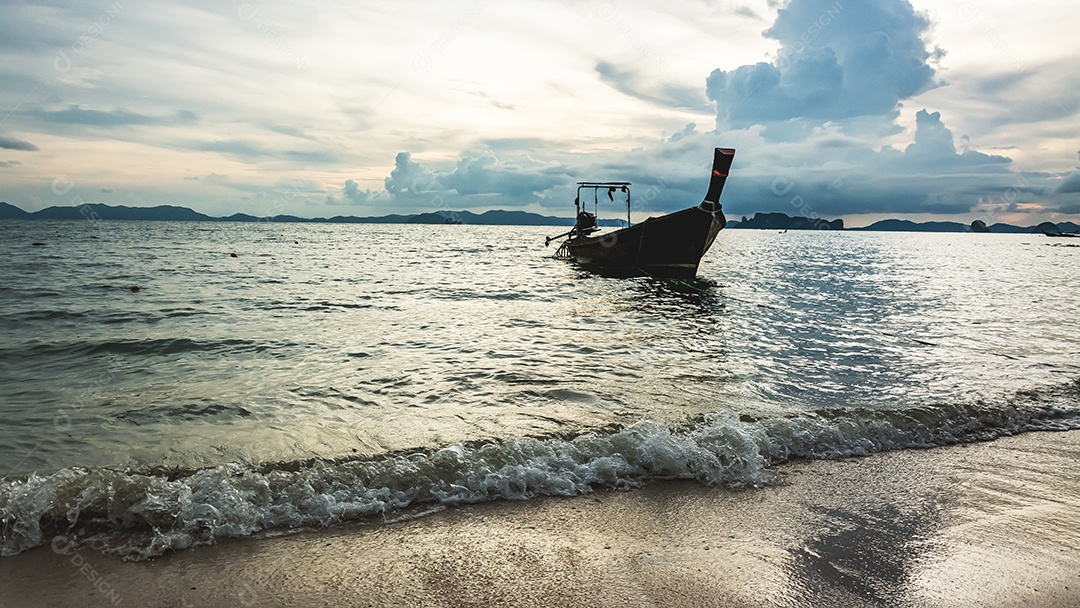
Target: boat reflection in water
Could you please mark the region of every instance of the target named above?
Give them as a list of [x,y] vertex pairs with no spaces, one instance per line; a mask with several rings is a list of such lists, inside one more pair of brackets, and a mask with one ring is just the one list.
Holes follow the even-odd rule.
[[[579,182],[575,203],[577,218],[574,228],[565,234],[546,239],[548,244],[559,238],[568,237],[557,250],[554,258],[574,261],[582,267],[609,276],[645,276],[687,279],[695,278],[700,261],[726,223],[719,199],[735,153],[734,149],[716,147],[709,189],[702,203],[694,207],[631,225],[630,220],[631,195],[629,182]],[[600,191],[606,191],[609,200],[614,201],[615,194],[625,195],[628,227],[597,235],[596,213]],[[592,214],[586,210],[586,202],[582,200],[582,191],[593,192],[594,208]]]

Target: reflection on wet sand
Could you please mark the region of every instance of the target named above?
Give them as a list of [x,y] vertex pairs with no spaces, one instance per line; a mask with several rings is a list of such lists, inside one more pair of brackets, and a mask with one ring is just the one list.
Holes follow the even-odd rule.
[[936,551],[931,539],[943,523],[936,503],[920,504],[911,510],[889,503],[860,512],[841,508],[813,507],[809,510],[821,516],[824,531],[808,539],[806,545],[788,550],[791,556],[786,568],[791,580],[790,586],[807,605],[854,606],[858,605],[901,606],[908,604],[919,566]]

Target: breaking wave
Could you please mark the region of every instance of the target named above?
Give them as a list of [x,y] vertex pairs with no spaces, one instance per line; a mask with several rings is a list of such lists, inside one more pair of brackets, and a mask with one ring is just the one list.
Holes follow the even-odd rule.
[[0,482],[0,552],[8,556],[42,544],[56,534],[127,559],[144,559],[228,537],[244,537],[263,530],[332,525],[424,504],[456,505],[501,499],[524,500],[538,496],[574,496],[602,488],[634,487],[653,479],[692,479],[708,484],[736,487],[768,485],[780,479],[772,465],[793,459],[824,459],[864,455],[887,450],[923,448],[991,439],[1027,431],[1080,429],[1080,385],[1080,381],[1049,389],[1019,393],[1005,404],[942,405],[899,410],[829,409],[767,419],[714,413],[680,425],[662,425],[644,420],[630,426],[599,429],[574,437],[541,437],[451,445],[434,451],[391,454],[372,459],[295,461],[263,466],[230,464],[189,471],[126,471],[74,468]]

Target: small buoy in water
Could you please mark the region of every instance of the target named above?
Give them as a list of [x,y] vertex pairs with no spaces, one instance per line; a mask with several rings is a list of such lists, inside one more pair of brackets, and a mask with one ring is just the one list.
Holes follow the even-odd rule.
[[294,244],[299,244],[299,242],[295,240],[294,239]]
[[133,293],[141,291],[141,287],[137,285],[131,285],[129,289]]
[[230,253],[230,257],[237,258],[238,256],[235,252],[231,252],[233,253]]
[[33,245],[31,246],[43,246],[46,244],[42,242],[35,242],[31,244]]

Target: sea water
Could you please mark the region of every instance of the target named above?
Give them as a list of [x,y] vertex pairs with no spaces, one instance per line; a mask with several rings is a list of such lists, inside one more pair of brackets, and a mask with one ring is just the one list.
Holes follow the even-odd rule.
[[0,553],[14,554],[58,537],[137,560],[227,537],[354,521],[426,506],[585,493],[601,487],[630,487],[665,477],[750,488],[778,481],[775,464],[797,458],[833,458],[988,439],[1030,430],[1080,429],[1080,247],[1037,235],[723,231],[692,281],[604,278],[551,258],[543,238],[559,228],[337,224],[3,221],[0,225]]

